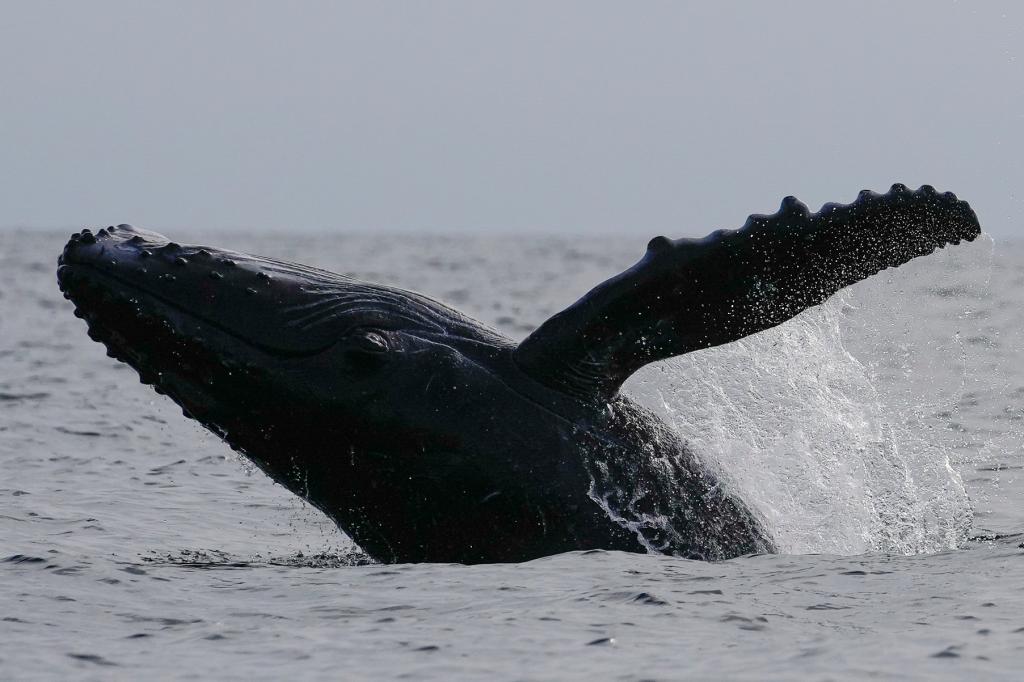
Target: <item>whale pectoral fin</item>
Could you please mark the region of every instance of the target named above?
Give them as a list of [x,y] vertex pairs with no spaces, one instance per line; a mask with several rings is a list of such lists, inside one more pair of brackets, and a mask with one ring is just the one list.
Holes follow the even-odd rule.
[[610,398],[633,372],[650,362],[733,341],[784,322],[809,307],[820,304],[837,291],[889,267],[897,266],[949,244],[972,240],[980,234],[978,220],[970,206],[950,193],[939,194],[928,185],[912,191],[897,183],[884,195],[864,190],[851,205],[827,204],[814,214],[793,197],[787,197],[775,215],[752,215],[741,229],[717,231],[702,239],[652,239],[643,258],[628,270],[600,284],[575,303],[545,322],[522,342],[514,353],[518,365],[536,380],[578,397]]

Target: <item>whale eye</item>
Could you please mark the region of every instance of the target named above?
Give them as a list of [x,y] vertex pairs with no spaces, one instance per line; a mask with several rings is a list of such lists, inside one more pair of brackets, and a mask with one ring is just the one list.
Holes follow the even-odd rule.
[[348,335],[344,342],[344,351],[352,369],[359,371],[369,371],[380,367],[390,359],[395,348],[387,332],[371,329],[359,329]]
[[357,332],[352,338],[352,344],[353,350],[368,353],[385,353],[391,350],[391,346],[386,336],[379,332],[371,330]]

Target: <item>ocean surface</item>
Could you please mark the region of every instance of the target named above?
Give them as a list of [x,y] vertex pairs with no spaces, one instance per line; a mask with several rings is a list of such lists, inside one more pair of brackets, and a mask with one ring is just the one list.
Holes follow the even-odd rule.
[[[777,328],[743,341],[647,367],[628,381],[627,392],[662,415],[716,471],[767,519],[782,552],[708,564],[661,556],[589,551],[509,565],[371,565],[331,522],[258,472],[93,344],[55,285],[55,260],[68,234],[0,230],[0,679],[417,679],[461,679],[1020,680],[1024,667],[1024,247],[983,238],[878,275]],[[414,289],[445,301],[518,339],[597,283],[635,262],[647,241],[631,237],[290,235],[174,232],[170,237],[295,260]]]

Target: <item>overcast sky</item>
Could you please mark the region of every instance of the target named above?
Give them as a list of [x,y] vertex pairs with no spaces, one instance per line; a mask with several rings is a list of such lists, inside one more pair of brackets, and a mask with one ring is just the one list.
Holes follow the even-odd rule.
[[823,201],[851,201],[861,188],[884,189],[895,181],[952,190],[972,202],[990,234],[1024,236],[1024,2],[912,2],[430,2],[72,1],[0,0],[0,226],[62,227],[128,222],[156,229],[254,227],[258,229],[608,232],[689,236],[740,226],[748,213],[774,211],[783,195],[794,194],[816,209]]

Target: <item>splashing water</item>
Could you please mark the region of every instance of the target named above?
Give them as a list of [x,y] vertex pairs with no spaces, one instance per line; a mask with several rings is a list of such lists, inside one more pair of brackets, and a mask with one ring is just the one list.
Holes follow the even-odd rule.
[[[950,339],[941,343],[932,338],[903,339],[918,326],[917,311],[893,293],[921,278],[934,284],[934,272],[958,272],[947,261],[965,257],[962,253],[893,272],[844,292],[826,304],[807,311],[783,325],[737,342],[650,365],[631,377],[624,388],[629,395],[659,415],[685,439],[696,455],[764,517],[781,552],[854,554],[873,551],[913,554],[955,547],[968,538],[973,511],[959,474],[951,464],[953,446],[948,429],[936,428],[936,386],[916,396],[892,393],[879,377],[878,368],[866,365],[846,348],[851,329],[878,320],[868,331],[856,329],[860,339],[869,338],[865,353],[882,353],[884,369],[920,374],[926,386],[928,363],[962,364],[953,390],[961,392],[968,359],[955,329],[945,328]],[[984,245],[966,256],[977,261],[986,258]]]
[[845,350],[841,340],[838,305],[832,303],[757,337],[648,367],[631,379],[625,390],[676,428],[700,457],[766,517],[779,548],[784,552],[853,554],[873,550],[912,553],[953,546],[966,535],[971,508],[959,477],[948,463],[948,454],[936,452],[920,457],[928,448],[898,423],[878,395],[863,365]]

